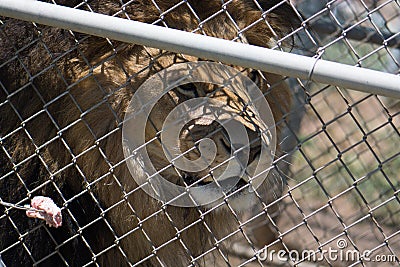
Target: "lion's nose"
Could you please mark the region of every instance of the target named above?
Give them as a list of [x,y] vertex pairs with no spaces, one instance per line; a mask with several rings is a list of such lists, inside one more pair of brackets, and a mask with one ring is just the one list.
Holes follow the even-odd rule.
[[[183,179],[187,185],[193,185],[202,186],[217,181],[228,181],[233,177],[239,177],[242,183],[248,181],[246,170],[247,166],[256,159],[256,157],[260,154],[261,146],[256,134],[255,133],[249,136],[249,143],[245,144],[237,143],[231,143],[228,137],[223,134],[210,137],[214,142],[217,148],[217,153],[216,157],[210,166],[203,171],[199,172],[181,172]],[[202,155],[195,155],[200,157]]]
[[[228,139],[226,138],[221,138],[220,142],[226,151],[228,153],[234,157],[242,163],[242,165],[246,166],[255,160],[258,155],[260,154],[261,150],[260,138],[258,137],[257,136],[255,132],[249,130],[248,133],[249,136],[251,135],[252,137],[251,139],[249,138],[249,143],[247,144],[235,143],[230,144]],[[250,131],[252,134],[249,133]]]
[[[193,120],[182,129],[180,146],[183,156],[191,162],[199,162],[204,163],[205,168],[200,171],[188,171],[190,168],[190,163],[185,167],[189,167],[180,171],[181,181],[186,185],[199,186],[211,183],[217,180],[224,180],[233,177],[243,178],[246,182],[250,179],[246,175],[247,167],[260,155],[261,147],[261,142],[260,135],[257,131],[247,128],[244,134],[247,135],[243,143],[237,143],[233,142],[228,133],[219,123],[215,122],[210,123],[200,122]],[[203,138],[211,139],[213,143],[212,147],[200,147]],[[208,152],[204,156],[201,151]],[[215,151],[215,157],[209,155],[213,155]]]

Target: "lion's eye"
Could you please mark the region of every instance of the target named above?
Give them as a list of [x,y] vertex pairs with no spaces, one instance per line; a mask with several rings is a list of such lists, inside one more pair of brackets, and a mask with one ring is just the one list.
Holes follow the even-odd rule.
[[189,84],[184,84],[177,87],[176,88],[176,89],[179,93],[184,95],[188,97],[198,97],[198,93],[196,87],[193,83],[187,83]]
[[249,75],[249,78],[257,85],[259,85],[260,79],[260,73],[259,75],[258,71],[251,71]]

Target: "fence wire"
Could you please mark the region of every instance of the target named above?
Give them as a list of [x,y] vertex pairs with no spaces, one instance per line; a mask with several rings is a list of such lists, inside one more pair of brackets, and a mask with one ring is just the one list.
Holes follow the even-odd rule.
[[[212,207],[178,208],[150,198],[126,171],[126,164],[120,144],[127,104],[136,89],[153,74],[173,64],[200,60],[189,55],[180,55],[157,49],[118,42],[0,16],[0,205],[0,266],[110,266],[377,266],[397,266],[400,262],[400,190],[400,100],[348,90],[343,88],[235,67],[265,89],[264,93],[273,111],[279,134],[277,151],[266,182],[267,191],[255,191],[255,200],[249,207],[244,200],[235,205],[235,195],[253,186],[245,183],[225,194],[222,200]],[[268,1],[259,0],[201,1],[131,0],[77,1],[51,0],[46,2],[153,24],[281,50],[394,74],[400,74],[400,2],[396,0]],[[233,103],[221,88],[200,92],[196,84],[179,88],[166,95],[154,109],[154,114],[146,126],[146,140],[143,146],[149,151],[158,173],[168,176],[177,184],[190,187],[213,179],[213,171],[223,167],[229,157],[225,157],[202,174],[186,173],[176,169],[174,163],[164,164],[161,154],[163,145],[160,138],[162,123],[156,119],[171,111],[182,100],[203,96],[227,99],[226,104],[244,110],[247,104]],[[57,229],[47,226],[43,221],[27,218],[23,209],[37,195],[50,196],[62,210],[63,226]],[[191,139],[181,150],[183,157],[197,156],[199,135],[220,140],[229,151],[229,139],[219,126],[186,129]],[[336,258],[326,252],[330,249],[341,251]],[[291,91],[286,95],[279,93],[288,84]],[[284,256],[278,254],[265,258],[272,251],[282,251]],[[261,138],[257,134],[250,138],[258,143]],[[290,109],[285,108],[290,98],[292,103]],[[256,147],[251,157],[256,158],[258,152]]]

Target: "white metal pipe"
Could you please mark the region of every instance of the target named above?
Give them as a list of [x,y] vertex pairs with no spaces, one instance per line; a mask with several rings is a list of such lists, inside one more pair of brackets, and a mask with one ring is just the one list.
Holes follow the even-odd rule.
[[37,1],[25,0],[0,0],[0,15],[75,31],[135,44],[158,48],[169,51],[191,55],[205,59],[220,61],[228,64],[239,65],[291,77],[307,79],[317,82],[370,93],[400,98],[400,76],[337,63],[308,57],[235,42],[167,28],[90,12],[52,4]]

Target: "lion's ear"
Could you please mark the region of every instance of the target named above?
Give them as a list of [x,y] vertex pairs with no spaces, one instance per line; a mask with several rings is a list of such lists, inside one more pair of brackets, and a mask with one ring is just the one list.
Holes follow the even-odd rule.
[[265,10],[268,10],[277,5],[282,6],[289,6],[289,5],[288,1],[282,0],[258,0],[259,5]]
[[287,25],[288,27],[292,27],[299,22],[299,20],[298,16],[291,5],[290,6],[289,0],[260,0],[256,1],[258,2],[261,8],[265,11],[272,9],[271,13],[275,14],[282,18],[288,23]]
[[[258,3],[265,13],[265,23],[261,22],[258,23],[246,31],[246,37],[250,44],[267,47],[271,47],[276,45],[275,42],[283,38],[293,30],[297,28],[300,24],[299,18],[293,7],[288,1],[280,0],[258,0]],[[292,38],[286,38],[283,42],[285,46],[292,47]]]

